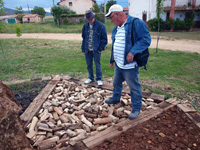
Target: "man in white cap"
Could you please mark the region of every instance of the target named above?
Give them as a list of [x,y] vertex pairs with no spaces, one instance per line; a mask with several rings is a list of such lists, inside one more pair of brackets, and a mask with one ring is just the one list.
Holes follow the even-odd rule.
[[112,43],[111,56],[109,66],[114,68],[114,61],[115,63],[115,67],[113,83],[114,88],[113,91],[113,95],[109,99],[105,100],[105,103],[110,104],[115,104],[120,102],[121,95],[123,86],[122,82],[126,81],[130,89],[131,98],[132,106],[132,111],[129,116],[130,119],[136,119],[140,113],[142,106],[142,93],[141,86],[139,82],[139,68],[137,63],[134,58],[135,55],[142,52],[147,49],[150,45],[151,41],[151,37],[146,25],[143,20],[124,14],[122,6],[115,4],[109,8],[109,12],[105,16],[110,18],[112,22],[116,25],[113,29],[112,34]]
[[82,47],[82,54],[86,55],[85,56],[87,66],[88,74],[89,72],[88,78],[85,82],[85,84],[88,84],[94,81],[93,66],[93,58],[95,63],[96,69],[96,79],[98,86],[101,86],[103,84],[102,81],[102,74],[100,58],[101,57],[101,53],[105,48],[105,47],[107,44],[107,35],[105,26],[95,18],[95,13],[92,12],[92,10],[87,10],[84,19],[87,23],[84,24],[82,31],[82,37],[83,39],[81,49]]

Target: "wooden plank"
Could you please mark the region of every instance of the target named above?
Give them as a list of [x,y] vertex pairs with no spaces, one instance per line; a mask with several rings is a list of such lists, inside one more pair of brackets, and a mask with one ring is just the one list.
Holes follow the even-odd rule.
[[159,103],[164,101],[166,96],[164,95],[163,95],[152,93],[150,97],[150,98],[154,99],[155,102]]
[[[154,109],[146,110],[139,115],[139,117],[134,120],[132,120],[128,119],[124,121],[119,123],[115,126],[112,126],[101,132],[95,135],[84,140],[83,141],[84,144],[89,148],[91,148],[100,144],[104,141],[104,140],[113,138],[113,137],[117,136],[123,132],[131,128],[148,120],[160,114],[164,111],[165,111],[170,108],[175,106],[176,105],[169,104],[165,106],[167,107],[160,108],[158,107],[155,111]],[[122,127],[123,131],[119,131],[118,128],[118,127]],[[166,102],[161,102],[164,104],[166,104]]]
[[[185,113],[197,126],[198,127],[200,128],[200,123],[199,119],[200,115],[198,112],[191,112],[189,113]],[[195,114],[196,117],[194,118],[195,117],[191,114]]]
[[183,112],[187,113],[188,112],[196,112],[196,111],[192,106],[191,104],[179,104],[177,105]]
[[53,90],[59,81],[60,80],[59,76],[55,76],[47,85],[40,93],[32,102],[22,115],[20,116],[21,120],[27,124],[31,121],[33,117],[40,109],[42,105],[49,95]]
[[[152,110],[142,112],[137,119],[133,120],[126,119],[128,120],[121,122],[115,126],[110,127],[103,131],[87,139],[83,140],[83,141],[88,148],[91,148],[95,146],[100,144],[101,143],[106,139],[110,139],[118,135],[122,132],[127,130],[141,123],[150,119],[151,118],[156,116],[162,112],[162,109],[158,108],[157,110],[150,109]],[[123,129],[123,131],[119,131],[118,128],[120,125]]]
[[166,102],[171,104],[175,105],[179,102],[177,102],[177,98],[172,98],[165,100]]

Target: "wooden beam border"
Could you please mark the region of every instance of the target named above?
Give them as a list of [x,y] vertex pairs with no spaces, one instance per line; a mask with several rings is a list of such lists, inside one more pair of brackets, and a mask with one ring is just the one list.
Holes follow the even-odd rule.
[[60,80],[60,76],[58,75],[56,75],[46,86],[40,93],[30,104],[23,114],[20,117],[24,124],[24,126],[27,126],[28,124],[32,119],[35,115],[40,109],[42,105],[49,95],[53,90],[57,84]]

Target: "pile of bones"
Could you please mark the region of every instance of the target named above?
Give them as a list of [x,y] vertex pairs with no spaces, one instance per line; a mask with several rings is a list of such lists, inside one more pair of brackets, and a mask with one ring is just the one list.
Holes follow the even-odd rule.
[[[27,136],[30,140],[33,146],[42,149],[47,149],[55,147],[59,148],[62,147],[66,147],[68,144],[73,145],[78,142],[89,137],[94,135],[111,126],[115,126],[118,123],[128,118],[132,108],[131,105],[131,98],[129,94],[123,93],[121,98],[121,102],[117,104],[113,105],[109,105],[103,102],[107,99],[112,96],[112,91],[94,87],[90,87],[86,85],[80,85],[72,81],[62,80],[56,86],[52,93],[48,96],[47,100],[43,103],[42,107],[38,113],[33,117],[32,121],[28,124],[27,128]],[[142,110],[155,108],[157,104],[153,99],[147,98],[148,99],[143,98],[143,106]]]

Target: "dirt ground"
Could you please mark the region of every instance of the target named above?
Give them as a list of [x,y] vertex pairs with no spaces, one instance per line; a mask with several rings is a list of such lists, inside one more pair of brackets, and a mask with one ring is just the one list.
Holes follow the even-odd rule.
[[[163,38],[162,37],[159,41],[159,43],[158,48],[163,49],[175,50],[176,51],[194,52],[200,53],[200,41],[196,40],[184,40],[186,39],[178,40],[171,40]],[[16,34],[0,34],[0,38],[4,39],[13,38],[19,38],[23,39],[24,38],[45,39],[49,39],[66,40],[72,40],[72,41],[76,40],[81,41],[82,39],[81,34],[66,34],[42,33],[23,33],[21,37],[17,37]],[[157,41],[156,37],[152,37],[152,42],[150,48],[156,48]],[[111,36],[109,33],[108,38],[108,43],[111,43]]]
[[200,129],[181,111],[176,107],[170,109],[154,118],[151,119],[139,125],[124,132],[119,136],[109,140],[106,140],[105,142],[94,148],[91,150],[200,150]]

